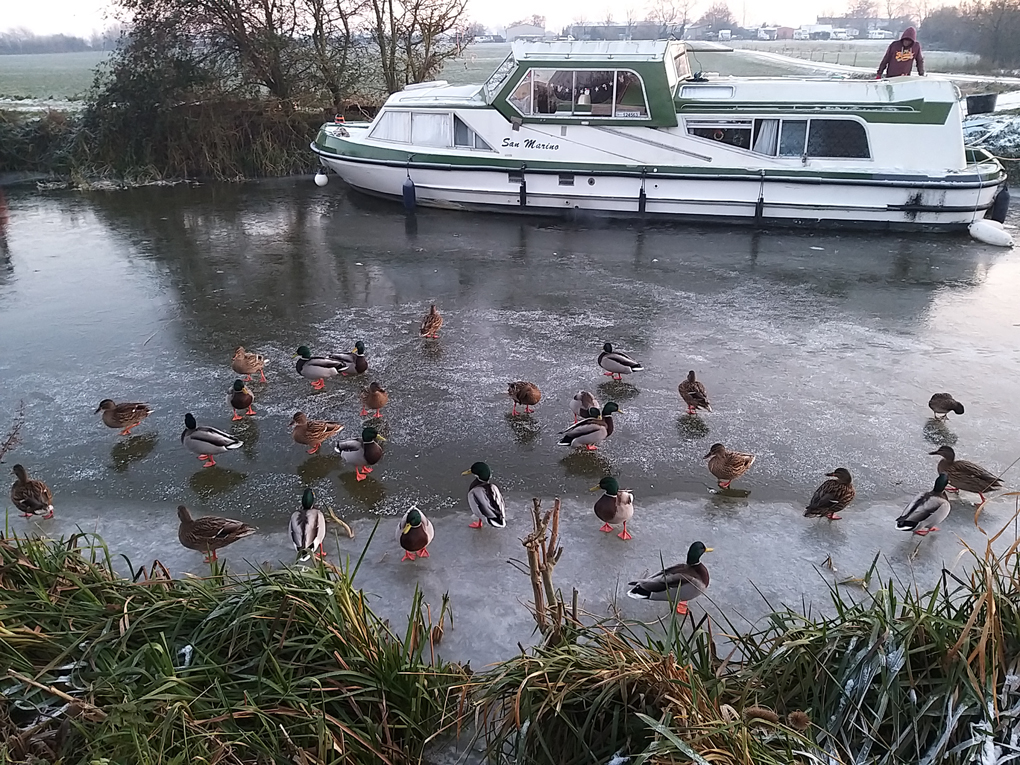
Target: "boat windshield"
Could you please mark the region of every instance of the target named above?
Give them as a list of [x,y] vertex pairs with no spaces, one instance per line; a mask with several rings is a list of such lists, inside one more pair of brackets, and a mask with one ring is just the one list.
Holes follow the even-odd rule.
[[509,96],[508,102],[524,116],[553,116],[560,117],[578,115],[622,119],[649,119],[649,113],[643,82],[636,72],[630,70],[604,69],[557,69],[529,69]]
[[496,69],[484,84],[484,89],[486,96],[486,100],[490,102],[501,89],[509,76],[516,69],[516,63],[512,51],[507,57]]

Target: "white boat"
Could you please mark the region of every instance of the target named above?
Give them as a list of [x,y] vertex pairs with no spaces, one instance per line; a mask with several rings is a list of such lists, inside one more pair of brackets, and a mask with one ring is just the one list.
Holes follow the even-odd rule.
[[514,43],[511,54],[482,86],[452,86],[442,81],[411,85],[391,96],[371,123],[324,124],[312,146],[322,164],[359,191],[425,206],[554,214],[586,212],[791,225],[853,225],[875,228],[963,229],[983,217],[1007,179],[1001,164],[987,152],[965,149],[958,90],[953,83],[933,77],[905,77],[881,80],[726,77],[708,81],[692,75],[686,48],[676,41]]

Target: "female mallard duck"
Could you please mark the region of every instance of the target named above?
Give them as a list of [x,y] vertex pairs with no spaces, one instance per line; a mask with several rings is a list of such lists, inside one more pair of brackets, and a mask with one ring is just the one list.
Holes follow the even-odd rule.
[[346,362],[342,359],[334,357],[313,357],[307,346],[300,346],[295,356],[298,360],[296,364],[296,369],[298,373],[310,381],[313,389],[320,390],[325,387],[325,380],[339,375],[346,366]]
[[344,425],[336,422],[315,420],[308,419],[304,413],[299,411],[294,414],[291,425],[293,440],[297,443],[313,447],[308,450],[308,454],[315,454],[323,442],[343,431]]
[[614,433],[614,424],[612,414],[621,411],[616,403],[609,401],[603,408],[600,416],[594,408],[589,413],[590,417],[579,422],[562,432],[562,437],[557,444],[575,447],[583,446],[590,451],[596,450],[598,445]]
[[703,409],[709,412],[712,411],[705,387],[701,382],[696,379],[695,371],[691,370],[686,378],[678,386],[678,391],[681,397],[688,407],[688,415],[694,415],[698,409]]
[[432,304],[429,311],[422,320],[420,328],[420,336],[425,338],[438,339],[438,333],[443,324],[443,318],[437,309],[435,304]]
[[478,520],[469,524],[469,528],[482,528],[483,521],[496,528],[506,528],[506,510],[502,495],[498,487],[491,482],[491,469],[485,462],[475,462],[468,470],[464,471],[462,475],[474,474],[475,478],[468,489],[467,500],[469,507]]
[[404,516],[397,530],[397,542],[405,552],[401,561],[413,560],[417,557],[425,558],[430,557],[426,548],[434,540],[434,530],[433,525],[425,515],[416,508],[411,508]]
[[10,497],[13,505],[22,513],[23,517],[28,517],[39,515],[46,519],[52,518],[54,514],[51,491],[45,483],[39,480],[29,478],[27,471],[21,464],[15,464],[12,473],[18,478],[11,487]]
[[938,524],[942,523],[949,516],[951,509],[951,504],[945,492],[950,477],[944,473],[939,473],[932,490],[918,495],[907,505],[904,511],[896,521],[896,530],[909,531],[925,537],[929,532],[938,531]]
[[954,449],[948,446],[943,446],[928,454],[942,457],[937,467],[938,473],[946,473],[949,478],[949,484],[948,491],[957,491],[962,490],[978,494],[983,505],[985,501],[984,492],[1001,488],[1002,484],[1000,479],[984,468],[972,462],[961,460],[956,460]]
[[375,417],[381,417],[381,409],[387,405],[388,401],[388,394],[386,390],[380,386],[378,382],[373,381],[368,387],[362,390],[361,397],[362,404],[361,417],[367,416],[367,409],[375,409]]
[[261,382],[266,382],[266,378],[264,374],[264,368],[266,361],[264,356],[254,353],[246,352],[242,345],[236,349],[231,363],[231,367],[234,372],[238,374],[245,375],[245,381],[252,381],[252,376],[256,373],[260,373],[261,377]]
[[605,490],[603,496],[598,499],[594,506],[594,511],[597,517],[605,523],[599,530],[608,533],[613,532],[613,525],[623,524],[623,532],[617,535],[624,540],[628,540],[632,538],[627,529],[627,522],[632,518],[634,510],[634,502],[633,493],[627,490],[621,490],[616,478],[609,476],[603,478],[597,486],[593,487],[590,491]]
[[507,394],[511,399],[513,403],[512,415],[517,416],[516,407],[518,404],[525,405],[525,413],[532,413],[531,407],[537,405],[541,398],[541,393],[539,387],[531,382],[524,381],[508,382],[508,387]]
[[598,358],[598,365],[605,370],[605,376],[610,376],[617,380],[623,380],[621,375],[643,370],[643,366],[638,362],[626,354],[613,350],[613,346],[608,342],[603,345],[603,351]]
[[729,451],[720,442],[712,445],[709,452],[704,458],[709,460],[708,465],[709,470],[718,480],[719,487],[725,489],[729,488],[732,481],[745,473],[755,461],[755,455]]
[[111,428],[121,428],[119,435],[130,435],[133,428],[140,424],[152,411],[148,405],[143,403],[125,403],[117,404],[109,399],[104,399],[98,406],[95,413],[102,412],[102,420],[105,425]]
[[339,373],[345,376],[349,374],[364,374],[369,368],[366,352],[366,347],[364,342],[360,340],[355,343],[353,351],[349,353],[333,354],[330,358],[341,361],[344,364]]
[[228,451],[238,449],[243,445],[243,441],[215,428],[205,426],[199,427],[193,414],[187,413],[185,417],[185,429],[181,435],[181,443],[190,451],[198,455],[199,459],[204,461],[203,467],[215,466],[214,455],[222,454]]
[[838,520],[842,518],[835,513],[845,509],[855,498],[855,490],[850,472],[844,468],[838,468],[827,474],[830,479],[819,486],[811,498],[804,513],[805,517],[820,517],[824,516],[831,520]]
[[180,543],[186,548],[202,552],[206,555],[205,563],[217,560],[217,550],[255,533],[257,529],[238,521],[214,516],[209,516],[193,519],[188,509],[182,505],[177,508],[180,521],[178,536]]
[[573,397],[571,401],[570,408],[574,415],[574,424],[577,424],[579,417],[588,418],[589,410],[593,408],[601,410],[601,406],[595,397],[590,392],[583,390],[579,390]]
[[959,415],[963,415],[965,410],[963,405],[954,399],[952,395],[948,393],[936,393],[931,396],[928,405],[933,412],[936,419],[948,419],[948,412],[953,412]]
[[375,429],[369,427],[363,429],[361,438],[343,441],[334,445],[335,451],[339,453],[345,462],[356,466],[356,479],[360,481],[365,480],[373,469],[371,466],[376,464],[383,458],[383,450],[378,441],[386,441]]
[[709,572],[701,560],[703,554],[712,550],[699,541],[692,544],[689,549],[686,562],[669,567],[652,577],[627,583],[632,587],[627,593],[630,598],[664,601],[677,600],[676,613],[687,614],[687,602],[703,595],[709,585]]
[[234,381],[233,386],[229,389],[227,399],[233,413],[232,421],[237,421],[243,419],[242,415],[238,415],[238,410],[244,411],[249,416],[256,414],[253,405],[254,398],[252,393],[244,384],[240,379]]
[[[292,513],[289,525],[289,532],[300,562],[307,561],[314,553],[317,557],[324,558],[325,554],[322,545],[326,535],[326,521],[321,511],[314,506],[315,498],[314,493],[311,488],[305,488],[302,497],[302,508]],[[318,547],[318,554],[314,551]]]

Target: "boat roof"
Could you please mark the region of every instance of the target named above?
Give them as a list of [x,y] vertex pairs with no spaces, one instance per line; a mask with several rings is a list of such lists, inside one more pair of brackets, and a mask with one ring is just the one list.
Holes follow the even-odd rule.
[[477,84],[469,85],[450,85],[444,80],[439,80],[412,84],[407,86],[402,90],[391,95],[387,102],[388,106],[399,105],[409,106],[416,105],[422,105],[435,106],[439,105],[458,106],[472,105],[484,102],[481,92],[481,86]]
[[674,49],[673,55],[686,49],[682,42],[673,40],[634,40],[632,41],[559,41],[541,42],[515,41],[512,45],[512,57],[519,63],[579,61],[603,61],[652,62],[663,61],[668,51]]
[[712,77],[703,83],[690,80],[679,82],[676,89],[677,104],[713,103],[724,109],[727,104],[782,103],[807,110],[818,104],[843,103],[899,104],[912,101],[953,102],[957,100],[957,86],[951,81],[933,77],[902,77],[879,80],[869,79],[799,78],[768,77],[764,78],[732,77]]

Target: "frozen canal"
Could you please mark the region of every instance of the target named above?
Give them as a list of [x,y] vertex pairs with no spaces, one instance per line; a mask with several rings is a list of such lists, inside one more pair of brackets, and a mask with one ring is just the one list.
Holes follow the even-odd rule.
[[[506,562],[524,557],[519,539],[530,530],[530,497],[563,497],[561,586],[577,585],[586,610],[604,616],[614,601],[628,617],[651,621],[667,607],[623,598],[626,581],[681,559],[694,539],[710,545],[711,597],[692,606],[754,619],[771,603],[827,602],[827,583],[862,575],[878,552],[885,572],[927,588],[945,566],[961,570],[963,542],[984,549],[971,504],[959,500],[942,530],[921,542],[894,529],[894,519],[910,495],[931,488],[938,458],[927,455],[943,440],[998,474],[1020,456],[1015,404],[1020,398],[1020,252],[996,250],[960,237],[796,233],[603,223],[585,224],[424,211],[412,227],[399,208],[350,195],[336,183],[322,190],[305,179],[260,184],[162,188],[87,194],[7,190],[10,219],[0,243],[0,404],[5,426],[22,399],[28,413],[24,444],[6,459],[3,475],[18,461],[54,488],[56,519],[24,521],[9,509],[8,529],[56,536],[95,530],[137,566],[157,558],[175,572],[203,572],[202,556],[176,542],[176,505],[255,523],[260,532],[221,553],[232,567],[293,561],[285,526],[306,484],[353,526],[357,538],[327,542],[330,560],[359,554],[377,518],[383,519],[357,578],[381,613],[399,618],[417,581],[434,607],[449,590],[456,620],[443,642],[448,655],[483,665],[531,640],[528,579]],[[361,430],[359,392],[372,379],[391,393],[379,430],[387,437],[385,458],[368,480],[359,483],[329,447],[311,457],[289,437],[293,412],[342,421],[350,438]],[[567,403],[580,387],[620,404],[617,431],[598,454],[571,453],[555,441],[572,418]],[[366,342],[371,369],[363,378],[333,380],[319,393],[295,373],[292,356],[300,344],[319,352],[349,351],[357,339]],[[508,528],[469,530],[464,471],[476,460],[488,461],[508,501]],[[269,356],[268,384],[254,384],[256,417],[232,424],[225,399],[233,350],[239,344]],[[588,489],[609,471],[637,495],[630,543],[600,532]],[[704,455],[715,441],[759,457],[736,486],[752,490],[748,500],[712,496]],[[858,497],[838,522],[801,517],[805,503],[827,472],[842,465],[853,473]],[[203,423],[234,432],[246,445],[206,470],[179,442],[185,411]],[[414,503],[436,522],[428,560],[403,564],[393,538],[397,516]],[[128,440],[103,426],[94,409],[106,398],[147,401],[157,410]],[[606,340],[644,362],[645,370],[620,385],[603,377],[595,359]],[[689,419],[675,388],[690,368],[706,383],[715,412]],[[544,394],[535,414],[511,417],[506,382],[520,379],[536,382]],[[931,393],[945,389],[966,403],[966,414],[936,427],[925,404]],[[447,319],[438,342],[422,342],[416,328],[432,300]],[[991,533],[1013,517],[1011,498],[988,502],[980,522]],[[1005,473],[1007,488],[1020,487],[1020,466]]]

